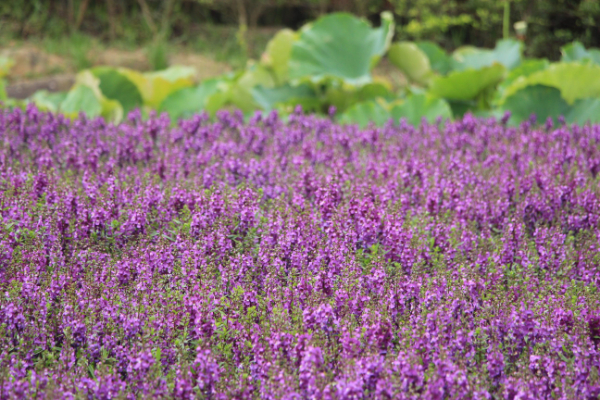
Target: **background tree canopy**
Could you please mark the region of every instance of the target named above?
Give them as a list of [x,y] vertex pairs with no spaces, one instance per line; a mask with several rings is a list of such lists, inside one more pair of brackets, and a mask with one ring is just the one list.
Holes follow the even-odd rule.
[[[462,45],[493,47],[497,38],[502,35],[504,1],[489,0],[120,0],[16,0],[0,4],[0,36],[4,38],[26,38],[46,36],[56,37],[77,31],[107,40],[121,40],[136,44],[161,39],[192,41],[205,25],[239,25],[242,38],[247,28],[271,26],[297,28],[323,14],[336,11],[345,11],[369,18],[376,24],[382,11],[393,11],[396,22],[398,39],[435,41],[450,50]],[[510,27],[516,21],[527,21],[528,27],[525,43],[526,55],[534,57],[545,57],[556,61],[560,56],[560,47],[577,39],[586,47],[597,47],[600,43],[600,30],[596,27],[600,17],[600,2],[593,0],[510,0]]]

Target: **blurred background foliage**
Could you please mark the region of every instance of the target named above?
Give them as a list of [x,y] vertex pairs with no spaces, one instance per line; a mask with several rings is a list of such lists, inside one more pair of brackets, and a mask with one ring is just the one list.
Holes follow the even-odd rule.
[[[166,65],[167,43],[183,44],[196,50],[212,53],[216,59],[240,65],[248,58],[257,58],[274,31],[268,28],[288,27],[294,29],[326,13],[344,11],[366,18],[378,25],[381,11],[393,11],[396,24],[396,40],[432,40],[449,51],[463,45],[493,47],[497,39],[502,36],[504,1],[496,0],[12,0],[0,2],[0,39],[5,40],[43,40],[48,47],[52,46],[70,51],[82,69],[86,67],[84,52],[91,40],[131,47],[146,46],[152,66],[158,70]],[[587,47],[598,47],[600,40],[600,2],[596,0],[510,0],[510,27],[517,21],[527,21],[527,34],[525,38],[525,54],[530,57],[544,57],[554,61],[560,58],[560,47],[575,40]],[[68,46],[64,46],[65,36],[70,41]]]

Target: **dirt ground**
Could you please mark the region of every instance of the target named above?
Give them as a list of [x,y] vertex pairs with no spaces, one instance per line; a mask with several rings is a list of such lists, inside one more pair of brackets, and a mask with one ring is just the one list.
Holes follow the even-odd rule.
[[[0,56],[7,56],[15,61],[7,78],[8,82],[7,93],[9,97],[20,99],[27,98],[37,91],[43,89],[51,92],[68,90],[74,84],[76,69],[69,57],[48,53],[38,46],[30,44],[12,47],[10,42],[6,48],[0,48]],[[142,49],[130,51],[114,48],[91,49],[86,57],[93,66],[105,65],[117,67],[123,67],[143,71],[150,70],[150,64],[146,52]],[[197,71],[197,77],[199,81],[220,75],[232,70],[230,65],[217,61],[206,55],[184,51],[176,51],[169,58],[169,65],[183,65],[195,67]],[[399,70],[390,64],[384,58],[375,69],[374,75],[386,77],[394,87],[401,87],[405,81]]]
[[[72,61],[67,57],[49,53],[37,46],[29,44],[18,46],[10,46],[0,49],[0,55],[10,57],[15,62],[7,78],[8,82],[7,91],[8,96],[19,99],[27,98],[35,92],[44,89],[52,92],[68,90],[74,82],[76,71]],[[130,51],[113,48],[101,49],[103,50],[93,49],[88,53],[87,58],[93,66],[105,65],[117,67],[124,67],[142,71],[146,71],[151,68],[145,51],[141,49]],[[169,64],[191,66],[196,68],[198,80],[202,80],[220,75],[231,70],[229,65],[216,61],[204,55],[184,52],[178,52],[169,58]]]

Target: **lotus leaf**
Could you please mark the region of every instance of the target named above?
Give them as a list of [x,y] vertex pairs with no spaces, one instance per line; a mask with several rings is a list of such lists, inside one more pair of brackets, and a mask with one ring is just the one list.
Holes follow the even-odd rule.
[[115,100],[119,102],[123,108],[125,114],[137,107],[141,106],[143,102],[140,92],[134,83],[124,75],[114,68],[106,67],[98,67],[91,70],[91,71],[100,81],[99,87],[103,95],[109,99]]
[[500,104],[504,103],[506,99],[527,86],[540,85],[550,86],[559,89],[564,99],[571,105],[578,99],[600,96],[600,65],[597,65],[589,63],[583,64],[575,62],[567,63],[554,63],[547,68],[527,76],[521,77],[517,79],[505,89]]
[[413,95],[407,98],[402,104],[394,106],[391,111],[391,115],[395,121],[401,118],[406,118],[409,123],[416,126],[421,123],[422,118],[425,118],[428,122],[432,123],[439,117],[446,119],[452,118],[452,112],[450,106],[445,100],[428,95],[422,94],[418,95]]
[[40,90],[33,94],[30,99],[37,106],[41,109],[53,112],[58,112],[60,106],[67,96],[66,92],[51,93],[46,90]]
[[561,48],[562,55],[561,60],[565,62],[580,61],[586,61],[594,63],[600,65],[600,49],[586,49],[579,41],[575,41]]
[[185,87],[192,87],[196,70],[190,67],[175,66],[164,70],[151,73],[142,73],[124,68],[117,70],[137,86],[138,90],[142,97],[144,104],[153,108],[158,108],[164,99],[172,93]]
[[371,70],[388,48],[393,34],[393,19],[391,13],[385,12],[382,16],[382,26],[374,29],[369,26],[368,22],[346,13],[340,13],[330,14],[321,18],[314,23],[306,25],[300,32],[299,38],[293,43],[289,67],[289,75],[292,80],[308,79],[317,82],[327,78],[333,78],[340,79],[349,84],[361,85],[372,81]]
[[400,69],[409,80],[421,85],[425,85],[429,81],[433,74],[428,56],[415,44],[410,42],[399,42],[391,45],[387,55],[390,62]]
[[583,124],[587,122],[594,123],[600,123],[600,98],[590,98],[577,100],[574,104],[569,112],[565,118],[567,122],[572,123]]
[[452,70],[452,59],[446,53],[443,49],[436,44],[432,42],[426,41],[419,41],[414,43],[418,48],[426,54],[429,60],[432,69],[436,72],[442,75],[446,75],[448,73]]
[[263,111],[270,111],[276,108],[280,105],[298,104],[302,105],[304,110],[308,108],[314,108],[319,103],[314,90],[309,85],[291,86],[288,84],[283,86],[272,88],[266,88],[259,85],[251,90],[253,98]]
[[429,92],[438,97],[453,100],[470,100],[475,98],[487,89],[496,85],[501,80],[505,73],[505,68],[499,64],[482,68],[477,70],[473,69],[461,71],[455,71],[444,77],[438,76],[433,78],[431,82]]
[[278,84],[282,84],[288,80],[288,71],[290,58],[293,44],[297,38],[297,34],[293,31],[289,29],[283,29],[276,34],[268,43],[265,51],[262,56],[261,61],[264,65],[270,67],[274,73]]
[[382,105],[375,101],[368,101],[355,104],[339,116],[340,123],[349,124],[357,123],[362,129],[372,123],[378,126],[381,126],[390,120],[391,116],[390,112]]
[[195,87],[184,88],[172,93],[162,102],[159,110],[162,112],[168,112],[172,119],[184,118],[207,109],[207,104],[212,96],[218,93],[221,80],[217,79],[210,79]]
[[469,69],[479,69],[493,65],[497,63],[504,65],[509,71],[521,64],[523,44],[519,41],[508,39],[498,41],[496,47],[492,50],[475,48],[470,46],[459,49],[453,53],[453,69],[457,71],[463,71]]
[[76,78],[76,83],[67,94],[65,98],[61,103],[59,107],[59,111],[64,113],[71,117],[75,117],[79,112],[83,112],[89,117],[101,116],[113,122],[119,122],[123,116],[123,109],[118,101],[112,100],[106,98],[100,90],[100,80],[93,75],[88,69],[79,73]]
[[555,120],[560,116],[565,116],[569,112],[570,108],[566,101],[562,98],[559,90],[553,87],[541,85],[532,85],[522,89],[507,98],[503,106],[503,109],[511,112],[510,124],[514,125],[526,120],[533,114],[535,114],[538,122],[544,122],[549,116]]

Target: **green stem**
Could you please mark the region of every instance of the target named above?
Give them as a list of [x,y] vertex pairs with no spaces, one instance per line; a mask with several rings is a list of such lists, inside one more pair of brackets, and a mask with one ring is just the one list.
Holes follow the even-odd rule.
[[509,0],[504,0],[504,6],[503,27],[503,37],[504,39],[508,39],[510,34],[509,30],[510,20],[510,5]]

